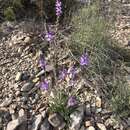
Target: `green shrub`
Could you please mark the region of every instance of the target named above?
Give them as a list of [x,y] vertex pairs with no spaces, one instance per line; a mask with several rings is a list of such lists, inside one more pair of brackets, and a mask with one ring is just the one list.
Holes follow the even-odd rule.
[[110,33],[113,28],[112,23],[101,14],[103,14],[100,9],[100,4],[97,2],[87,7],[85,6],[81,9],[78,11],[77,15],[73,16],[72,23],[73,27],[74,25],[74,30],[71,36],[71,38],[69,46],[75,58],[79,59],[79,56],[86,50],[89,56],[90,64],[90,65],[85,68],[84,69],[84,75],[91,80],[94,81],[95,85],[104,99],[107,99],[108,103],[112,109],[114,113],[120,117],[125,117],[129,115],[130,113],[130,91],[126,81],[124,77],[126,75],[122,66],[124,66],[123,60],[122,56],[118,53],[117,53],[113,47],[113,42],[117,42],[113,40],[112,41],[111,35]]
[[130,90],[128,84],[127,85],[125,80],[125,82],[121,79],[117,81],[119,83],[115,84],[119,86],[117,87],[114,94],[112,94],[111,105],[113,110],[116,114],[117,115],[120,117],[122,117],[126,118],[130,116]]
[[49,112],[52,113],[58,113],[63,117],[67,124],[68,122],[69,124],[70,119],[70,115],[73,111],[74,113],[75,108],[69,107],[67,107],[68,95],[65,94],[65,92],[60,90],[60,91],[56,93],[54,99],[52,96],[49,100]]
[[72,33],[71,42],[71,48],[75,48],[77,47],[79,49],[73,49],[76,51],[84,53],[83,52],[86,47],[87,52],[88,50],[90,61],[91,59],[91,64],[90,69],[91,67],[91,72],[93,71],[97,73],[103,71],[101,72],[105,72],[105,70],[109,70],[106,72],[110,72],[111,71],[111,67],[112,61],[110,56],[111,50],[107,47],[109,44],[111,42],[108,28],[109,28],[109,23],[107,22],[106,21],[102,15],[100,15],[100,10],[97,5],[98,4],[94,4],[87,7],[85,7],[81,9],[78,13],[78,14],[73,17],[72,21],[75,27],[75,31]]
[[4,15],[6,19],[7,20],[11,21],[15,20],[15,14],[12,8],[13,7],[9,7],[4,10]]

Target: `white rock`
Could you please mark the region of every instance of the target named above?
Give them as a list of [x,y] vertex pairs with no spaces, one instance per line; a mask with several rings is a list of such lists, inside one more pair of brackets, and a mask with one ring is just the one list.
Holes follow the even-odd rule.
[[91,121],[85,121],[85,126],[87,127],[91,126]]
[[98,128],[101,130],[107,130],[104,124],[100,123],[97,123]]
[[100,97],[96,97],[96,107],[100,108],[102,104],[101,99]]
[[38,129],[40,125],[42,120],[42,116],[41,115],[37,115],[37,116],[35,120],[32,125],[32,129],[30,130],[38,130]]
[[92,126],[91,126],[86,129],[88,130],[94,130],[96,129]]
[[21,80],[22,74],[21,72],[18,72],[15,79],[17,81]]
[[29,36],[25,38],[24,41],[25,43],[29,43],[31,39]]

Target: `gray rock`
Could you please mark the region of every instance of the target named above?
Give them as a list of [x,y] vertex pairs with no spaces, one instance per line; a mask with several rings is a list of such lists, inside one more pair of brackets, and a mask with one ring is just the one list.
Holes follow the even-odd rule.
[[48,120],[49,119],[45,119],[41,125],[40,128],[40,130],[51,130],[52,128]]
[[60,130],[64,128],[66,124],[65,124],[64,120],[59,114],[55,113],[51,115],[50,115],[48,119],[49,123],[54,127],[56,127]]
[[30,130],[38,130],[41,124],[42,120],[42,116],[41,115],[37,115],[32,125],[32,129]]
[[34,84],[35,83],[29,82],[25,84],[24,84],[22,88],[21,87],[21,91],[25,92],[29,91],[33,88]]
[[[26,122],[26,118],[24,117],[19,117],[18,119],[11,121],[8,123],[7,128],[6,130],[16,130],[18,128],[20,128],[18,130],[26,130],[26,128],[25,126],[27,125]],[[25,128],[25,129],[20,129],[21,128],[19,127]]]
[[69,124],[71,124],[69,129],[72,130],[79,130],[81,126],[82,120],[83,122],[84,114],[84,105],[83,105],[78,108],[77,109],[75,112],[70,115],[71,121],[71,123]]
[[87,104],[85,107],[85,112],[86,116],[91,116],[92,112],[91,114],[91,109],[90,104]]

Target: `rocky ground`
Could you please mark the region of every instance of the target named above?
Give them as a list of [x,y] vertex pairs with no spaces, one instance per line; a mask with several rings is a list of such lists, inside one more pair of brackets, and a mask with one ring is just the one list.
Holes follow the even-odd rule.
[[[0,52],[0,130],[56,130],[65,129],[66,123],[60,113],[56,113],[50,114],[48,111],[48,98],[55,95],[52,84],[50,86],[51,89],[47,92],[43,90],[39,87],[39,83],[43,76],[45,77],[52,83],[53,79],[52,73],[54,69],[54,67],[50,60],[53,56],[53,52],[46,42],[40,38],[38,33],[34,30],[28,32],[25,28],[27,27],[27,23],[24,22],[20,23],[16,23],[4,22],[1,27]],[[81,76],[81,71],[79,67],[76,72],[78,79],[75,84],[76,87],[73,92],[72,90],[68,90],[72,93],[77,93],[81,101],[77,108],[76,107],[77,111],[73,112],[70,116],[71,120],[68,130],[130,130],[130,119],[121,122],[115,119],[114,113],[109,109],[104,101],[97,92],[92,82],[88,82],[85,78]],[[119,40],[125,47],[129,42],[130,26],[130,15],[126,16],[121,16],[121,22],[117,24],[118,28],[117,35],[115,36],[119,37]],[[64,41],[68,39],[62,39],[61,42],[62,43],[58,50],[58,66],[64,65],[71,66],[75,63],[72,57],[68,54],[68,50],[62,46],[64,43],[62,40]],[[46,71],[41,70],[38,63],[39,59],[40,53],[45,53],[45,58],[47,62]],[[70,79],[66,79],[66,82],[60,84],[59,80],[59,90],[63,87],[70,88]],[[29,25],[33,23],[28,23]],[[123,41],[120,40],[123,38]]]

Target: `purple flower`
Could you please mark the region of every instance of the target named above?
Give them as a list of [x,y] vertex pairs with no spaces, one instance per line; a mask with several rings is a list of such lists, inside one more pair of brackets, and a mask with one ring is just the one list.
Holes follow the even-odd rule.
[[72,67],[68,69],[68,73],[72,79],[74,79],[76,75],[76,69],[73,65]]
[[49,82],[46,80],[45,80],[40,83],[40,87],[44,90],[48,90],[49,88]]
[[51,42],[53,40],[54,36],[55,35],[51,32],[47,32],[49,33],[46,33],[45,38],[48,42]]
[[87,54],[83,54],[80,58],[80,65],[82,66],[90,64],[89,63],[89,59]]
[[40,57],[39,64],[39,66],[43,69],[45,69],[46,63],[45,59],[42,57]]
[[75,97],[74,96],[70,96],[72,97],[69,97],[67,104],[68,107],[72,107],[76,105],[77,105],[77,101]]
[[56,15],[59,16],[62,14],[62,4],[60,0],[56,0],[56,6],[55,4],[56,8]]
[[59,79],[64,80],[66,78],[67,74],[67,69],[62,69],[64,70],[60,71],[59,75]]

